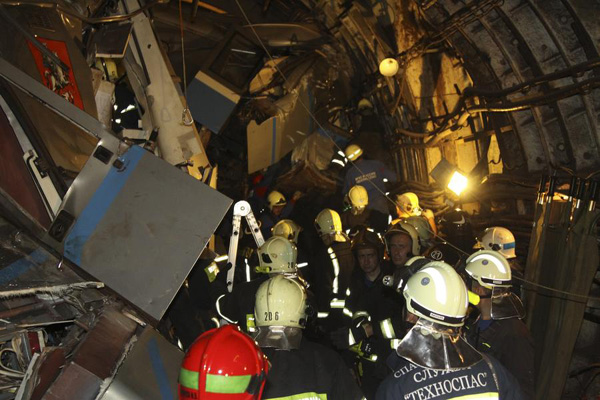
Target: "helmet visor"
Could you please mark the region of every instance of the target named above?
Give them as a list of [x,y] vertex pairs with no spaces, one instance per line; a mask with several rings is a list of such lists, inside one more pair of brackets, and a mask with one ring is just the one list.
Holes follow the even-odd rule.
[[269,326],[261,326],[256,328],[256,331],[253,335],[253,337],[260,347],[270,347],[285,350],[299,349],[302,336],[302,329],[297,327]]
[[453,370],[466,368],[478,362],[482,359],[481,355],[460,336],[460,327],[451,327],[445,326],[420,318],[415,325],[406,335],[400,343],[396,350],[398,355],[421,367],[438,370]]
[[492,289],[491,304],[491,319],[498,320],[507,319],[516,317],[520,319],[524,318],[525,314],[525,309],[519,297],[512,292],[510,288],[504,287],[495,287]]

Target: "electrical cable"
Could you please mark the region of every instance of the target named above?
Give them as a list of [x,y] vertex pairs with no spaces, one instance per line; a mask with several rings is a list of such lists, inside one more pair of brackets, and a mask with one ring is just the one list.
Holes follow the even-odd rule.
[[[269,58],[273,62],[273,66],[286,84],[288,83],[288,79],[279,68],[274,58],[254,28],[245,11],[238,0],[235,0],[238,7],[244,18],[250,27],[257,40]],[[321,130],[331,141],[338,150],[342,152],[344,151],[324,128],[301,98],[296,99],[315,123]],[[582,298],[593,300],[600,300],[599,298],[581,295],[564,291],[539,284],[524,279],[516,278],[530,285],[540,287],[547,290]],[[427,229],[433,236],[433,237],[441,240],[464,255],[469,256],[470,254],[464,251],[455,245],[441,237],[429,227]],[[390,197],[375,184],[371,178],[367,178],[370,184],[390,202],[396,207],[399,206]],[[348,160],[360,173],[364,175],[364,173],[352,160]]]
[[191,126],[194,122],[190,112],[187,93],[187,80],[186,63],[185,56],[184,33],[184,28],[182,6],[182,0],[179,0],[179,17],[180,31],[181,45],[182,67],[183,81],[184,103],[185,103],[184,108],[182,112],[182,123],[186,126]]

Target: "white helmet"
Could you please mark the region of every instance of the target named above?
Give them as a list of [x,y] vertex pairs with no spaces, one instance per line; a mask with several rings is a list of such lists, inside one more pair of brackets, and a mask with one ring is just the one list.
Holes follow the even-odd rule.
[[255,307],[255,322],[257,327],[268,326],[277,326],[303,328],[306,321],[306,293],[305,289],[297,280],[285,277],[282,275],[278,275],[269,279],[261,284],[256,294]]
[[463,326],[468,306],[468,295],[467,288],[463,280],[453,268],[444,262],[431,261],[409,278],[403,291],[408,311],[422,318],[440,324],[450,326]]
[[336,211],[329,209],[323,209],[317,216],[315,220],[315,227],[319,236],[334,235],[335,241],[343,242],[347,240],[342,233],[342,224],[341,219],[339,215]]
[[514,236],[511,231],[503,227],[490,227],[485,230],[480,241],[480,243],[484,249],[497,251],[508,259],[514,258],[516,257],[515,250],[516,245]]
[[297,256],[297,248],[291,241],[279,236],[271,236],[263,245],[258,248],[259,266],[255,268],[257,272],[266,273],[286,273],[293,274],[297,273],[297,268],[296,264]]
[[299,234],[303,230],[300,226],[293,221],[289,219],[283,219],[273,226],[272,231],[272,235],[282,237],[297,244]]
[[403,291],[407,310],[419,317],[414,327],[406,333],[395,351],[398,355],[421,367],[439,370],[449,370],[464,369],[481,361],[482,357],[461,335],[461,327],[464,323],[468,307],[468,292],[465,283],[455,270],[449,265],[443,262],[431,261],[409,278]]
[[396,234],[402,234],[410,236],[412,243],[411,253],[414,257],[421,254],[421,247],[419,239],[419,235],[416,229],[412,225],[408,223],[403,221],[399,221],[392,225],[387,231],[384,236],[384,239],[387,251],[390,252],[389,247],[389,242],[390,238]]
[[267,198],[268,204],[269,209],[272,211],[273,207],[276,206],[282,206],[287,204],[286,200],[283,194],[277,191],[273,191],[268,194]]
[[369,199],[368,198],[368,192],[363,186],[359,185],[355,185],[349,190],[348,195],[349,200],[352,208],[352,213],[355,215],[359,214],[363,210],[367,207]]
[[511,271],[509,263],[501,253],[491,250],[481,250],[472,254],[466,261],[465,271],[471,278],[475,280],[483,287],[491,290],[490,315],[492,319],[498,320],[512,318],[524,318],[525,314],[525,309],[520,299],[511,290]]
[[345,150],[345,156],[348,160],[353,161],[357,160],[363,153],[363,152],[362,148],[355,144],[350,144],[352,145],[347,146]]
[[511,271],[509,263],[503,255],[499,252],[491,250],[481,250],[472,254],[466,261],[465,271],[470,277],[474,279],[482,286],[489,289],[496,287],[511,287]]
[[419,205],[419,201],[418,197],[415,193],[411,192],[406,192],[396,197],[396,203],[398,211],[399,217],[421,216],[422,210]]

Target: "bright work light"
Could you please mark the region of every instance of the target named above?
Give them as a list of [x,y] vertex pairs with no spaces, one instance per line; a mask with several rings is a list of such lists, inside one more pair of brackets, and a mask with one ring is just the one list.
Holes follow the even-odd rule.
[[448,184],[447,185],[448,188],[458,196],[467,186],[468,180],[466,176],[457,171],[455,171],[452,176]]

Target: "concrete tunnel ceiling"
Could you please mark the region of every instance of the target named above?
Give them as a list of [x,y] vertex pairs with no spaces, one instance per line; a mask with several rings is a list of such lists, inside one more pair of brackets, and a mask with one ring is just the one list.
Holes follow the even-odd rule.
[[[599,57],[600,29],[596,19],[600,12],[600,2],[581,0],[486,0],[469,2],[452,0],[424,1],[382,1],[340,2],[303,0],[294,2],[240,2],[253,23],[308,21],[324,33],[323,47],[328,46],[328,57],[337,52],[337,59],[349,59],[356,73],[347,73],[359,89],[348,102],[358,103],[362,95],[372,100],[384,126],[385,137],[403,161],[402,179],[430,182],[428,174],[442,156],[468,172],[482,159],[490,158],[489,171],[515,175],[539,174],[555,169],[565,169],[583,174],[597,170],[600,166],[598,118],[600,114],[600,61]],[[392,55],[400,62],[400,71],[395,76],[386,78],[377,73],[380,61]],[[214,45],[222,33],[197,19],[195,26],[202,26],[202,36]],[[244,26],[245,21],[235,1],[223,3],[224,10],[238,17],[237,22]],[[179,62],[171,55],[174,65]]]
[[[469,107],[492,105],[508,110],[523,104],[539,104],[518,111],[485,113],[483,127],[471,126],[471,132],[456,131],[444,139],[451,140],[472,135],[482,138],[492,132],[496,133],[505,172],[526,173],[561,168],[582,172],[596,170],[600,164],[598,120],[600,105],[600,91],[594,89],[598,84],[598,62],[600,31],[596,18],[600,13],[600,3],[587,1],[547,1],[489,0],[474,2],[441,0],[427,2],[397,1],[385,7],[385,3],[373,1],[373,13],[384,33],[393,29],[395,49],[386,49],[385,44],[374,40],[371,47],[376,63],[387,52],[394,52],[402,67],[399,73],[387,82],[389,88],[396,88],[399,80],[403,85],[402,99],[399,103],[416,114],[416,118],[408,118],[398,121],[400,127],[421,128],[423,132],[432,131],[432,123],[421,123],[431,117],[440,118],[452,111],[464,94]],[[399,138],[404,144],[423,141]],[[349,16],[341,18],[343,26],[351,29],[344,19],[353,19]],[[552,73],[562,79],[547,80]],[[355,51],[363,47],[349,45]],[[522,90],[509,92],[514,86]],[[376,70],[371,62],[367,69]]]

